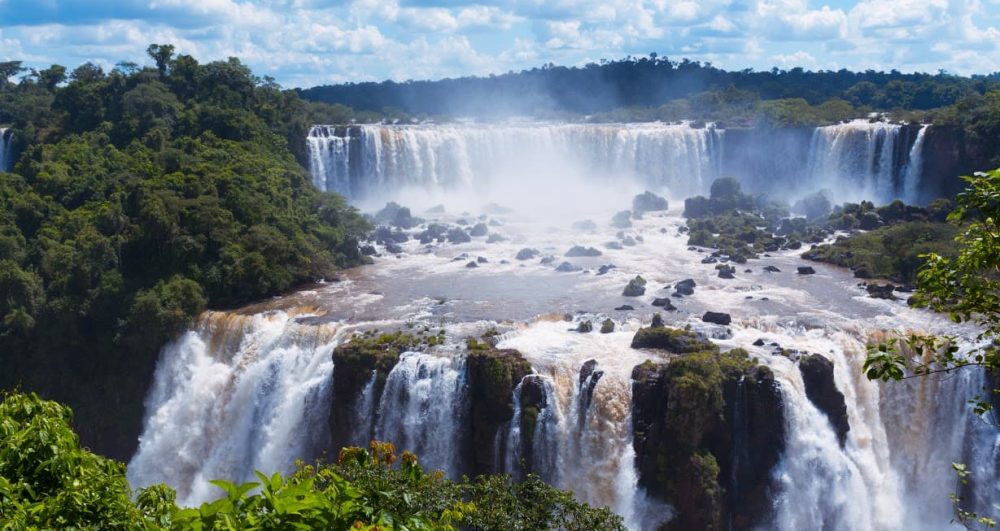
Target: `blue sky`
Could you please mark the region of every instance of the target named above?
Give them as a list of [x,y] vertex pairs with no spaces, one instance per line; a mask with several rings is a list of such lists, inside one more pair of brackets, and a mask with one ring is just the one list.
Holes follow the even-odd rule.
[[120,60],[148,63],[143,51],[148,43],[172,43],[202,61],[239,56],[259,74],[270,74],[287,87],[350,81],[423,79],[506,72],[548,63],[571,65],[655,52],[663,56],[706,61],[731,69],[803,66],[810,69],[890,69],[935,72],[939,69],[962,74],[1000,72],[1000,0],[832,0],[825,2],[798,0],[263,0],[0,0],[0,60],[20,59],[35,67],[58,63],[72,67],[88,60],[110,67]]

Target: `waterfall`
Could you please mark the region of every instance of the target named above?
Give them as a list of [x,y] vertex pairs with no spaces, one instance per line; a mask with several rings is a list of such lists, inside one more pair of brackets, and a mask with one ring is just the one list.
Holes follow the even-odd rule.
[[807,173],[809,177],[811,188],[815,190],[825,188],[835,191],[839,200],[858,201],[866,198],[882,204],[900,196],[901,171],[906,164],[907,151],[903,145],[900,133],[902,126],[883,122],[870,122],[866,120],[855,120],[847,123],[815,128],[811,142]]
[[377,417],[377,407],[376,386],[378,378],[377,370],[373,370],[370,378],[361,391],[361,395],[357,399],[352,412],[352,431],[350,443],[364,449],[374,437],[374,421]]
[[13,130],[6,128],[0,128],[0,171],[9,171],[13,163]]
[[181,505],[197,505],[218,495],[220,491],[208,481],[222,477],[239,483],[254,480],[255,469],[268,473],[290,471],[296,459],[312,459],[328,436],[332,349],[340,339],[340,331],[331,325],[315,326],[297,324],[293,315],[278,311],[249,316],[211,312],[202,316],[194,327],[164,349],[156,369],[153,387],[146,403],[147,415],[138,450],[128,466],[128,479],[135,488],[163,482],[175,487]]
[[468,402],[465,398],[465,386],[466,374],[464,360],[411,352],[403,354],[388,376],[378,407],[375,435],[378,440],[394,443],[399,451],[408,450],[416,454],[425,468],[443,470],[452,478],[459,478],[463,470],[461,446],[465,423],[468,413]]
[[904,171],[903,186],[903,201],[910,203],[914,203],[918,201],[919,197],[919,185],[921,180],[923,168],[923,150],[925,135],[930,125],[922,125],[910,150]]
[[313,181],[319,189],[339,192],[352,198],[379,197],[402,187],[441,191],[468,189],[481,190],[512,179],[522,183],[568,171],[580,175],[605,179],[632,178],[647,186],[668,188],[678,193],[701,193],[720,174],[723,132],[712,127],[694,128],[687,125],[655,124],[616,125],[546,124],[518,125],[369,125],[340,127],[316,125],[310,129],[308,143]]

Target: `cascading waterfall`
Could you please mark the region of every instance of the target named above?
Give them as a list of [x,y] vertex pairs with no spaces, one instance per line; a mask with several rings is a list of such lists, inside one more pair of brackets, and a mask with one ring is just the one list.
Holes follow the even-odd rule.
[[610,125],[537,124],[501,126],[447,125],[407,125],[315,126],[310,130],[308,141],[313,181],[320,189],[339,192],[353,198],[380,196],[403,187],[414,187],[427,190],[486,189],[492,185],[513,179],[525,183],[571,169],[575,174],[616,178],[631,177],[648,186],[665,187],[677,193],[701,193],[719,173],[722,150],[722,131],[711,127],[694,128],[687,125],[646,124]]
[[13,164],[12,156],[13,146],[13,131],[8,128],[0,128],[0,171],[6,171],[11,170],[9,166]]
[[812,189],[827,189],[836,191],[838,198],[851,200],[870,199],[880,203],[887,202],[901,195],[902,174],[910,151],[901,138],[902,126],[883,122],[870,122],[866,120],[855,120],[847,123],[815,128],[810,149],[808,173]]
[[219,495],[219,490],[208,481],[223,477],[238,482],[254,480],[253,471],[288,471],[296,459],[311,459],[327,438],[332,363],[331,352],[342,336],[338,328],[332,325],[315,326],[298,324],[292,314],[278,311],[249,316],[210,312],[202,316],[194,328],[166,347],[156,370],[154,384],[146,405],[147,416],[138,451],[128,466],[128,479],[133,486],[140,487],[163,482],[176,488],[180,504],[195,505]]
[[451,477],[456,478],[461,476],[461,440],[469,403],[465,399],[465,360],[412,352],[403,354],[388,376],[378,407],[375,434],[378,440],[392,442],[400,449],[407,449],[417,454],[426,468],[444,470]]
[[910,150],[904,170],[902,199],[906,202],[911,203],[915,203],[920,199],[919,194],[919,186],[921,181],[923,168],[923,155],[925,135],[931,125],[922,125],[917,133],[916,138]]

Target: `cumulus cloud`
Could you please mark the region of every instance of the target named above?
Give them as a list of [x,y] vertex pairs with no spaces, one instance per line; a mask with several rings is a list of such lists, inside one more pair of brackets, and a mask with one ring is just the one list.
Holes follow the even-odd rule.
[[203,61],[238,56],[255,68],[289,86],[391,78],[400,80],[506,72],[550,62],[572,64],[657,52],[675,59],[686,57],[736,69],[804,66],[808,68],[865,68],[982,73],[998,70],[1000,43],[1000,0],[838,0],[835,4],[821,0],[108,0],[86,4],[77,0],[0,0],[0,59],[22,58],[35,67],[57,62],[72,66],[87,60],[109,66],[120,60],[143,61],[146,44],[168,42]]

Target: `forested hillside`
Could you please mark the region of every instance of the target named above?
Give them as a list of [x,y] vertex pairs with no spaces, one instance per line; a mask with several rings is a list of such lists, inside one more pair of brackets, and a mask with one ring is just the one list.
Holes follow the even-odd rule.
[[[501,116],[512,114],[595,114],[619,111],[613,118],[677,119],[684,118],[747,119],[760,101],[772,101],[756,114],[770,119],[798,116],[798,120],[831,120],[872,110],[927,110],[950,106],[968,98],[1000,88],[1000,75],[964,77],[943,73],[931,74],[872,71],[852,72],[847,70],[814,72],[801,69],[758,71],[750,70],[728,71],[695,61],[676,61],[654,55],[588,64],[582,67],[548,66],[487,77],[467,77],[435,81],[369,82],[316,87],[301,91],[306,99],[347,105],[357,109],[373,111],[396,109],[412,114]],[[712,114],[725,107],[726,114]]]
[[200,64],[189,55],[174,56],[172,45],[149,47],[154,68],[122,63],[109,73],[89,62],[70,71],[58,64],[41,71],[24,72],[17,61],[0,64],[0,126],[13,129],[13,172],[0,174],[0,378],[0,388],[33,390],[73,406],[84,443],[102,453],[124,459],[132,453],[140,426],[144,399],[160,347],[207,307],[231,305],[283,292],[297,285],[332,277],[339,268],[361,262],[356,241],[368,225],[339,195],[316,192],[295,155],[302,156],[306,127],[316,121],[340,121],[354,117],[348,109],[308,103],[266,78],[258,78],[236,59]]

